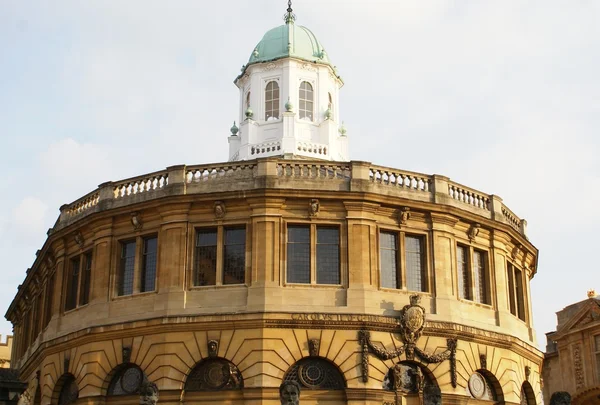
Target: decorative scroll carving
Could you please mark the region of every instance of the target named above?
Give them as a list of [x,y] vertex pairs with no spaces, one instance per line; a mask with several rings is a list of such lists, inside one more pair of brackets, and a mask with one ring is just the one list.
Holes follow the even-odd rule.
[[369,367],[368,356],[369,352],[382,360],[396,359],[405,353],[406,360],[412,360],[416,357],[428,363],[440,363],[447,360],[450,360],[451,383],[455,389],[457,385],[456,366],[456,355],[457,339],[447,339],[447,350],[441,353],[435,354],[428,353],[416,346],[417,342],[421,335],[425,324],[425,309],[419,305],[420,301],[420,296],[415,294],[410,297],[411,304],[404,307],[401,312],[400,321],[400,335],[403,342],[403,345],[393,350],[388,350],[372,343],[369,331],[364,330],[358,331],[358,337],[361,347],[362,357],[361,362],[362,382],[368,382],[369,374]]
[[209,340],[207,344],[208,348],[208,353],[209,357],[217,357],[219,342],[218,340]]
[[131,347],[127,346],[123,346],[122,349],[122,357],[123,363],[130,363],[131,359],[131,351],[132,351]]
[[138,231],[142,229],[143,227],[143,222],[142,222],[140,214],[138,212],[134,212],[132,213],[131,214],[131,222],[135,231]]
[[221,201],[216,201],[214,204],[214,213],[216,218],[220,219],[224,217],[226,213],[225,204]]
[[481,225],[478,223],[474,223],[476,224],[472,224],[467,233],[467,235],[469,239],[470,242],[473,242],[478,235],[480,231]]
[[398,217],[399,222],[400,226],[405,225],[406,225],[408,221],[410,218],[411,213],[410,212],[410,208],[408,207],[402,207],[399,212]]
[[311,200],[309,204],[309,215],[312,216],[317,216],[319,212],[320,208],[319,200],[317,199],[311,199]]
[[573,349],[573,355],[575,372],[576,388],[578,390],[584,387],[585,381],[583,370],[581,355],[581,347],[577,344]]
[[320,341],[319,339],[310,339],[308,342],[309,352],[310,356],[314,357],[319,355]]
[[159,392],[158,388],[156,384],[150,381],[145,381],[140,387],[140,405],[154,405],[158,402],[159,396]]
[[487,355],[485,354],[480,354],[480,368],[485,370],[486,368],[487,370]]

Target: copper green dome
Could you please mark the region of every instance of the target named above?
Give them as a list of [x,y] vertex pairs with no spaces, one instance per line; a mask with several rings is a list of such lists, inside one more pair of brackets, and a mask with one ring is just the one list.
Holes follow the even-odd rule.
[[248,65],[256,63],[272,61],[283,58],[291,57],[313,62],[327,64],[331,65],[329,58],[322,45],[311,31],[307,28],[303,26],[298,26],[293,23],[289,23],[270,30],[265,34],[252,53],[248,62]]

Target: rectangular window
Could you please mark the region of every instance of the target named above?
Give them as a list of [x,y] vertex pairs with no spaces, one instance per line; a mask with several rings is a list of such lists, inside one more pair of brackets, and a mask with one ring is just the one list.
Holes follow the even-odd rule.
[[196,232],[196,242],[194,264],[194,286],[229,285],[244,284],[246,272],[246,231],[245,227],[233,226],[235,227],[199,228]]
[[84,305],[89,302],[90,288],[91,279],[92,259],[92,254],[93,253],[89,252],[83,255],[83,261],[81,271],[81,277],[79,299],[79,305]]
[[471,300],[471,283],[469,274],[470,274],[468,255],[469,255],[469,250],[467,247],[458,245],[457,248],[457,259],[458,281],[458,288],[459,298],[469,300]]
[[157,259],[157,237],[148,237],[143,240],[143,255],[140,285],[140,292],[146,292],[155,290]]
[[596,366],[597,370],[596,369],[597,376],[597,381],[600,382],[600,335],[596,335],[595,337],[594,335],[595,351]]
[[77,296],[78,292],[79,280],[80,266],[81,260],[79,255],[70,261],[70,266],[67,279],[65,309],[67,311],[76,308],[77,304]]
[[509,292],[509,308],[510,312],[521,320],[526,321],[526,307],[525,305],[526,293],[524,289],[524,285],[523,272],[510,263],[507,263],[507,272]]
[[419,291],[423,292],[427,291],[427,271],[424,253],[425,240],[422,236],[386,231],[380,231],[380,259],[381,287],[386,288],[395,288],[399,289],[404,288],[410,291]]
[[52,315],[53,298],[54,290],[54,284],[55,274],[52,274],[48,281],[46,285],[45,307],[44,322],[44,328],[48,325],[51,319]]
[[390,232],[382,232],[380,234],[380,251],[381,273],[381,286],[385,288],[400,288],[398,281],[398,237],[396,233]]
[[[287,270],[286,279],[287,283],[315,284],[324,284],[337,285],[341,284],[340,249],[340,234],[339,227],[310,225],[288,225],[287,251]],[[312,258],[312,252],[314,252],[314,262]]]
[[480,303],[489,304],[487,289],[488,281],[487,283],[486,258],[487,257],[486,253],[478,250],[474,250],[473,255],[473,275],[475,291],[474,301]]
[[136,245],[136,241],[129,241],[125,242],[121,242],[120,271],[119,276],[118,295],[120,296],[133,294],[135,265]]

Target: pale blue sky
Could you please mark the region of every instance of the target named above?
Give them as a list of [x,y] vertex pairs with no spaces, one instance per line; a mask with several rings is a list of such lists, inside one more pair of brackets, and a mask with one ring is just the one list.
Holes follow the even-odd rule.
[[[317,35],[346,82],[340,97],[340,111],[348,129],[352,159],[431,174],[438,173],[482,191],[499,195],[516,214],[529,220],[529,238],[540,250],[538,274],[532,282],[535,323],[541,346],[544,333],[555,328],[555,312],[570,303],[584,299],[589,288],[600,289],[600,269],[595,258],[600,220],[600,25],[600,3],[595,1],[405,1],[297,0],[293,3],[299,24],[308,26]],[[0,255],[4,268],[0,292],[0,311],[4,313],[58,214],[58,208],[90,191],[104,181],[120,179],[176,164],[227,161],[227,132],[238,112],[238,91],[232,82],[266,30],[281,24],[287,4],[282,0],[179,1],[117,0],[63,1],[1,0],[0,9]],[[11,333],[10,323],[0,321],[0,334]]]

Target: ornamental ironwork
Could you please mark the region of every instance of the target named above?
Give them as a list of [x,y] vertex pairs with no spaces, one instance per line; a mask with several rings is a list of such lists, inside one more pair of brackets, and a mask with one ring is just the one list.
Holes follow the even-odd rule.
[[384,348],[373,344],[370,337],[370,332],[366,330],[359,331],[359,341],[362,357],[361,361],[362,381],[366,383],[369,378],[369,352],[382,360],[398,359],[399,365],[399,357],[404,354],[407,360],[411,361],[417,358],[422,361],[428,363],[440,363],[449,359],[450,363],[451,384],[455,388],[457,387],[456,356],[457,339],[447,339],[447,349],[443,352],[436,354],[431,354],[417,347],[417,341],[421,336],[425,325],[426,313],[425,309],[420,305],[420,296],[416,294],[410,297],[410,305],[406,305],[401,311],[400,318],[400,329],[399,331],[403,344],[393,350],[388,350]]
[[345,385],[344,379],[338,368],[325,359],[315,357],[309,357],[301,360],[294,364],[285,375],[284,381],[291,381],[299,383],[303,387],[310,389],[322,389],[339,390],[344,389]]
[[243,388],[243,381],[242,376],[238,368],[232,363],[225,359],[219,358],[210,358],[200,362],[191,372],[187,380],[185,387],[185,391],[207,391],[230,390],[234,390]]

